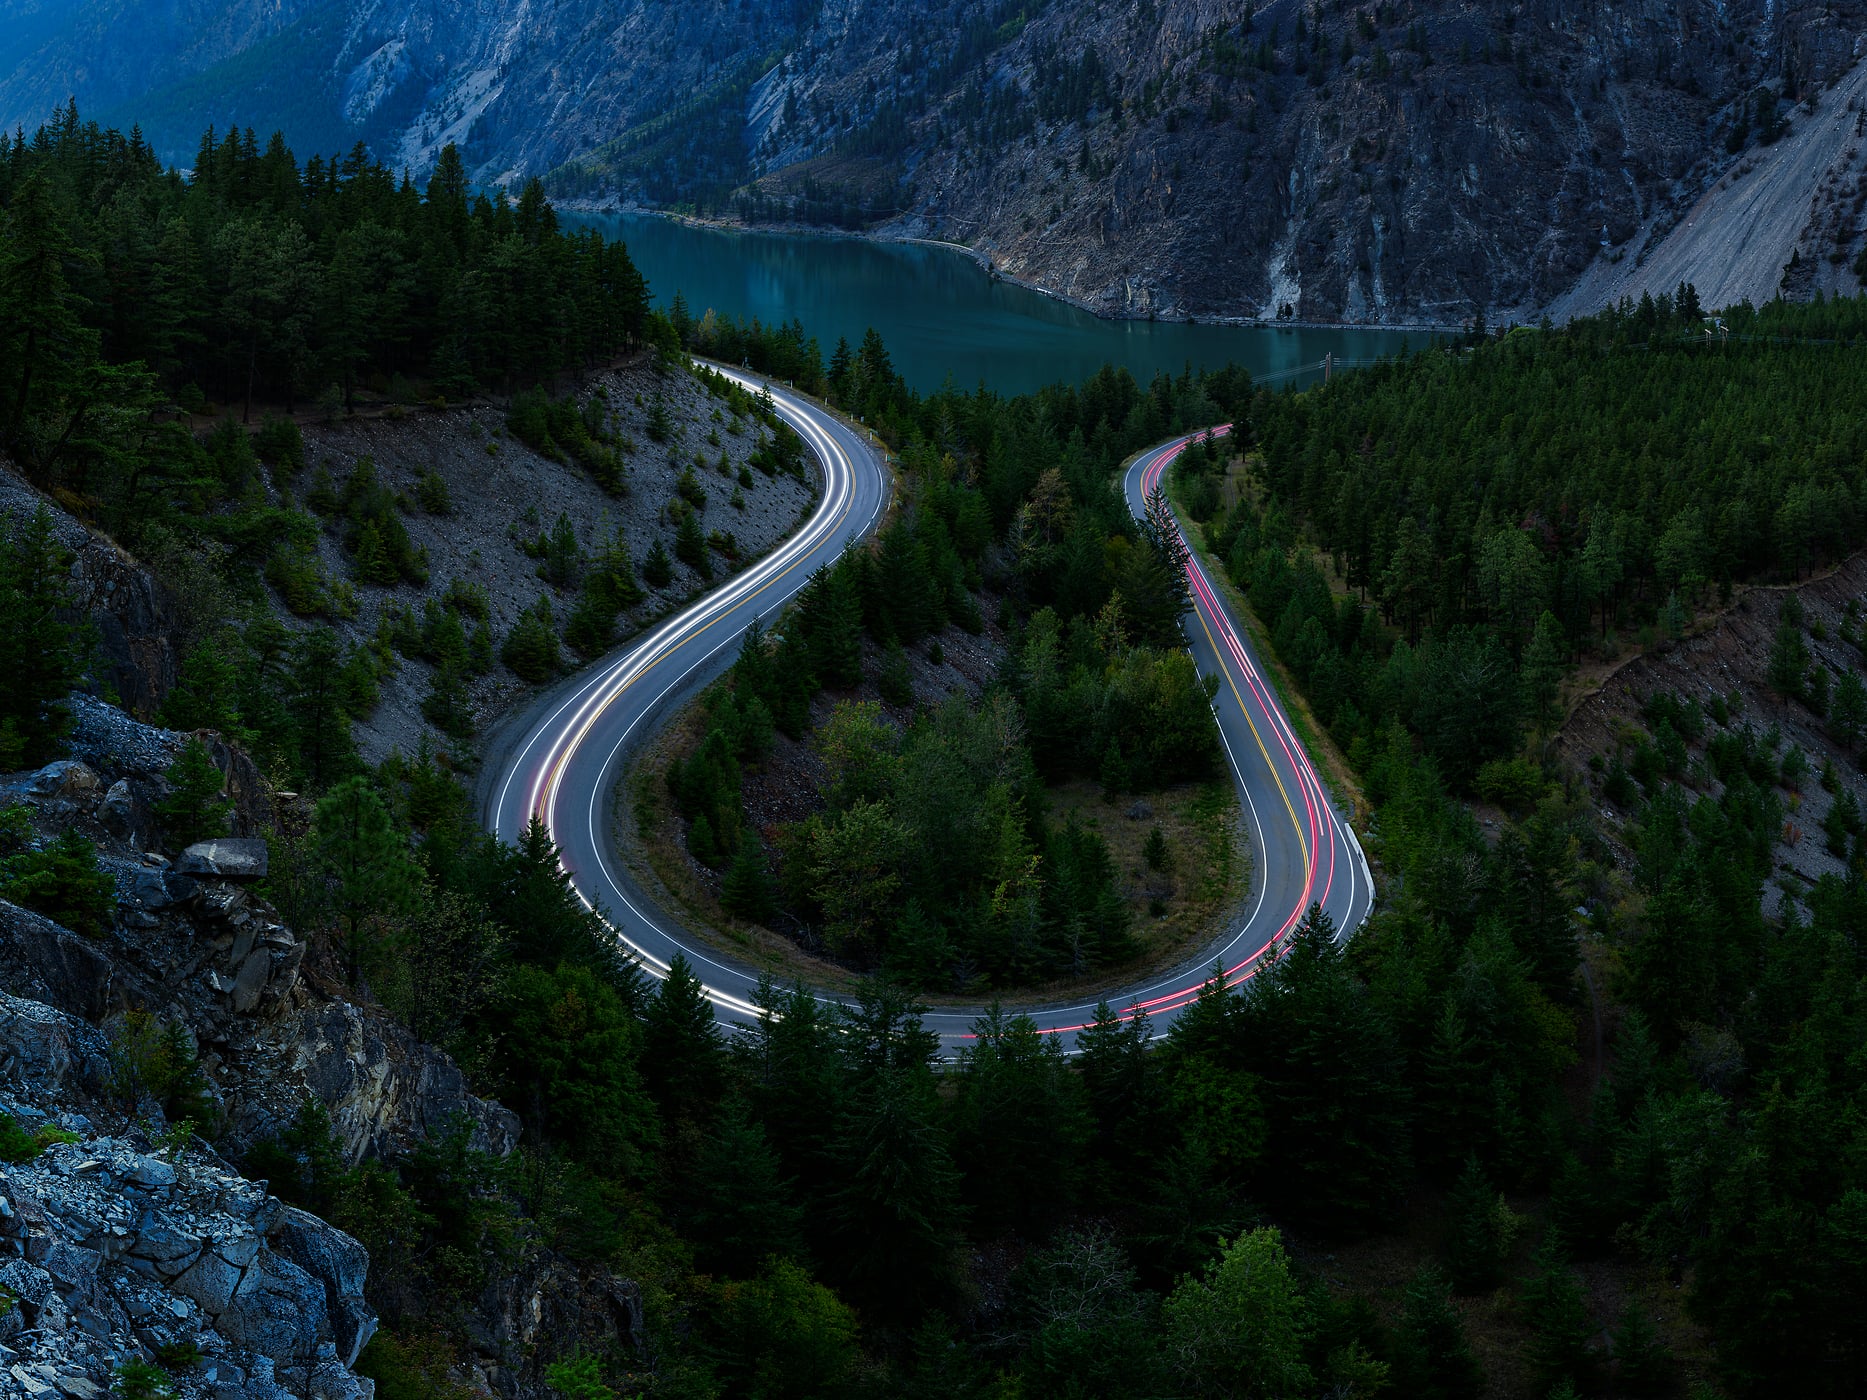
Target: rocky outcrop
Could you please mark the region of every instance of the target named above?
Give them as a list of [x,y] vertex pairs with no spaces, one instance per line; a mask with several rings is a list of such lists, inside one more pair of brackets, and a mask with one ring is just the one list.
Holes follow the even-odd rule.
[[[163,774],[183,736],[139,724],[115,708],[75,695],[74,748],[82,757],[0,779],[0,799],[22,801],[46,831],[73,826],[98,843],[101,862],[117,876],[118,907],[110,928],[95,937],[83,937],[0,899],[0,988],[94,1023],[127,1010],[145,1010],[184,1022],[195,1041],[225,1114],[225,1148],[236,1155],[292,1123],[308,1095],[324,1104],[351,1160],[392,1156],[463,1121],[475,1147],[502,1156],[519,1140],[519,1122],[507,1109],[472,1094],[457,1067],[375,1006],[358,1005],[304,977],[308,945],[252,887],[268,871],[268,846],[257,837],[232,837],[196,844],[169,860],[147,850],[147,833],[132,814],[149,810],[167,789]],[[248,758],[221,745],[231,771],[253,783],[249,812],[269,812],[262,785]]]
[[[99,844],[101,862],[116,875],[118,902],[110,927],[89,938],[0,900],[0,1109],[30,1130],[45,1122],[76,1134],[16,1168],[0,1168],[0,1284],[23,1301],[11,1315],[0,1309],[1,1396],[39,1400],[103,1400],[116,1364],[166,1348],[198,1348],[202,1363],[175,1375],[182,1400],[368,1400],[369,1385],[350,1370],[377,1324],[367,1296],[370,1262],[361,1243],[313,1216],[285,1205],[226,1165],[296,1122],[307,1099],[322,1103],[347,1158],[394,1159],[420,1143],[466,1131],[469,1146],[497,1156],[511,1152],[520,1135],[516,1116],[473,1092],[458,1067],[375,1006],[353,1000],[259,889],[272,857],[264,842],[234,836],[196,844],[168,859],[113,832],[114,811],[149,807],[180,737],[76,696],[78,756],[27,774],[0,775],[0,800],[24,803],[40,840],[74,826]],[[482,1389],[515,1400],[547,1400],[546,1366],[577,1351],[635,1355],[652,1364],[641,1289],[600,1266],[565,1259],[515,1212],[500,1264],[456,1323],[467,1343],[462,1374]],[[163,1148],[156,1104],[125,1102],[120,1060],[107,1038],[125,1012],[147,1010],[180,1027],[195,1048],[217,1106],[214,1147]]]
[[147,1136],[146,1104],[133,1122],[110,1101],[106,1044],[98,1031],[49,1007],[0,994],[0,1054],[8,1070],[0,1107],[17,1133],[43,1145],[25,1160],[0,1163],[0,1282],[12,1304],[0,1314],[0,1346],[6,1348],[0,1392],[40,1400],[101,1400],[125,1360],[167,1360],[181,1397],[217,1400],[368,1400],[374,1386],[350,1370],[376,1325],[363,1295],[368,1258],[356,1240],[313,1216],[285,1206],[199,1144],[158,1146]]
[[126,709],[145,718],[152,717],[176,679],[179,661],[174,644],[177,621],[174,604],[168,593],[148,570],[106,537],[91,530],[6,467],[0,465],[0,531],[10,536],[42,506],[49,511],[58,540],[71,555],[70,600],[72,613],[88,620],[94,632],[100,681],[107,682]]

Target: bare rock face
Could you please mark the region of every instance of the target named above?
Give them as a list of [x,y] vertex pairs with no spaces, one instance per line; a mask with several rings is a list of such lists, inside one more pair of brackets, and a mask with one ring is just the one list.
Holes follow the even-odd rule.
[[223,838],[196,843],[186,848],[172,868],[180,875],[244,881],[264,878],[268,868],[268,848],[264,840],[252,838]]
[[192,1346],[203,1360],[174,1378],[186,1400],[283,1400],[287,1394],[324,1400],[370,1400],[374,1384],[349,1370],[376,1323],[363,1294],[368,1258],[357,1241],[313,1216],[289,1208],[200,1146],[156,1148],[140,1127],[117,1114],[106,1092],[107,1052],[100,1032],[50,1007],[0,994],[0,1050],[8,1069],[0,1111],[45,1145],[27,1161],[0,1165],[0,1280],[16,1301],[0,1324],[11,1379],[31,1397],[101,1400],[125,1358],[149,1359],[164,1347]]
[[172,598],[145,568],[101,534],[93,532],[8,469],[0,468],[0,528],[8,537],[41,506],[50,512],[58,540],[73,556],[70,581],[72,612],[88,620],[95,633],[102,674],[130,712],[150,718],[175,682],[180,660],[173,645],[177,619]]
[[[45,1400],[107,1400],[113,1366],[173,1342],[198,1346],[203,1364],[176,1377],[182,1400],[370,1400],[370,1384],[351,1369],[378,1324],[366,1295],[370,1260],[358,1240],[276,1199],[226,1165],[295,1124],[308,1097],[323,1105],[348,1161],[391,1158],[465,1127],[471,1148],[502,1156],[518,1143],[521,1123],[507,1108],[475,1095],[457,1066],[376,1007],[354,1003],[307,965],[307,944],[255,890],[265,843],[231,836],[193,846],[172,863],[124,839],[113,811],[152,800],[181,736],[140,725],[123,713],[76,696],[81,759],[0,778],[0,799],[25,803],[39,839],[73,826],[99,843],[100,862],[116,875],[118,902],[111,926],[88,938],[0,900],[0,1109],[31,1130],[45,1122],[77,1134],[76,1143],[54,1143],[23,1167],[0,1167],[0,1283],[23,1301],[0,1319],[0,1392]],[[599,1266],[571,1262],[522,1232],[521,1243],[462,1320],[477,1382],[510,1400],[547,1400],[546,1365],[577,1350],[648,1352],[640,1288]],[[159,1149],[160,1109],[146,1098],[128,1114],[105,1028],[129,1010],[147,1010],[182,1028],[197,1049],[221,1127],[213,1148]]]
[[[471,1093],[459,1069],[377,1007],[357,1005],[309,985],[301,975],[308,947],[251,888],[268,870],[268,847],[257,835],[219,838],[191,846],[172,863],[144,854],[140,816],[167,790],[163,775],[185,736],[139,724],[121,711],[85,696],[74,696],[74,748],[82,758],[57,762],[33,773],[0,778],[0,799],[21,800],[47,830],[73,825],[99,843],[100,860],[117,875],[119,903],[111,928],[94,938],[82,937],[30,911],[0,900],[0,988],[94,1023],[134,1008],[183,1021],[198,1046],[227,1118],[226,1148],[237,1155],[292,1124],[308,1094],[324,1103],[352,1161],[394,1155],[465,1120],[475,1147],[502,1156],[520,1136],[516,1115]],[[259,774],[244,753],[219,745],[231,787],[246,785],[247,814],[235,822],[255,831],[270,821],[270,806]]]

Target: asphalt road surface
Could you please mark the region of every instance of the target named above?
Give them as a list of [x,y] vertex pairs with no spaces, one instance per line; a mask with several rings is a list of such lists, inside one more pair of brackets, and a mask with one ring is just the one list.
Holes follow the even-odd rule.
[[[824,474],[821,501],[807,523],[773,553],[658,625],[648,635],[551,692],[494,741],[483,798],[487,826],[506,841],[517,841],[535,812],[544,819],[579,895],[598,909],[651,975],[662,976],[678,952],[693,966],[724,1024],[754,1020],[758,972],[647,899],[617,855],[612,818],[614,791],[629,757],[680,704],[729,666],[752,619],[772,619],[815,570],[871,531],[884,515],[892,489],[889,468],[863,434],[800,396],[770,385],[774,405],[811,448]],[[1324,907],[1345,939],[1367,915],[1373,899],[1368,867],[1351,828],[1335,808],[1244,635],[1199,560],[1188,566],[1194,609],[1185,621],[1189,645],[1201,673],[1221,678],[1213,704],[1249,831],[1253,881],[1243,911],[1220,937],[1171,970],[1106,996],[1119,1011],[1145,1005],[1160,1032],[1193,997],[1217,961],[1233,983],[1249,977],[1314,902]],[[1126,474],[1123,491],[1136,514],[1186,438],[1141,454]],[[1075,1032],[1093,1018],[1094,998],[1087,1003],[1017,1006],[1072,1047]],[[949,1055],[965,1047],[980,1008],[940,1007],[925,1017]],[[756,376],[723,370],[754,392],[766,385]]]

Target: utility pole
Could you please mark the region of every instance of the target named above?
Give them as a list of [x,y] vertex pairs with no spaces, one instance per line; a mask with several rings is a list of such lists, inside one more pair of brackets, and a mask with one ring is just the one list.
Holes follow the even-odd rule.
[[1330,381],[1333,357],[1333,352],[1326,352],[1323,364],[1324,379],[1325,385]]

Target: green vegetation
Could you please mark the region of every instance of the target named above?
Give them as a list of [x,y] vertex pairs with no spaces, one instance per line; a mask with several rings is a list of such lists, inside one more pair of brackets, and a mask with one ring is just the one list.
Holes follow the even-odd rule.
[[77,932],[96,936],[105,930],[116,902],[116,883],[113,876],[98,866],[95,846],[74,827],[67,827],[50,840],[32,843],[29,812],[17,803],[0,810],[0,898],[19,904]]
[[[276,843],[271,888],[303,931],[343,945],[346,975],[527,1119],[523,1147],[495,1162],[460,1128],[390,1159],[348,1166],[317,1104],[245,1166],[363,1241],[384,1326],[363,1366],[397,1400],[456,1396],[470,1305],[534,1243],[642,1282],[652,1377],[572,1348],[537,1359],[570,1400],[621,1394],[1477,1395],[1482,1384],[1452,1291],[1502,1293],[1539,1391],[1661,1393],[1680,1369],[1639,1305],[1596,1317],[1577,1264],[1679,1278],[1730,1392],[1846,1395],[1860,1390],[1862,1011],[1862,814],[1838,801],[1824,834],[1847,868],[1763,914],[1773,844],[1810,760],[1714,698],[1659,696],[1599,778],[1633,854],[1623,878],[1576,778],[1545,766],[1566,668],[1632,642],[1680,636],[1727,585],[1798,577],[1855,547],[1864,508],[1859,302],[1728,312],[1729,343],[1707,343],[1689,291],[1577,325],[1427,351],[1305,393],[1258,392],[1238,370],[1136,381],[1117,371],[1024,397],[906,391],[877,335],[823,357],[803,329],[654,316],[621,249],[560,231],[541,194],[470,200],[453,158],[421,194],[360,157],[305,167],[242,136],[206,142],[193,179],[161,173],[140,144],[69,117],[0,160],[0,436],[19,465],[159,565],[191,632],[166,719],[230,736],[318,801],[310,839]],[[720,873],[728,906],[882,973],[840,1006],[767,984],[755,1025],[728,1039],[685,963],[651,986],[571,888],[542,826],[509,848],[484,837],[447,760],[427,748],[365,771],[350,734],[400,654],[437,666],[431,716],[464,741],[461,680],[496,657],[528,680],[556,674],[561,613],[579,654],[600,653],[640,591],[626,553],[532,519],[544,595],[498,646],[481,596],[457,581],[358,648],[274,620],[267,589],[304,618],[342,616],[348,581],[323,578],[312,545],[330,529],[357,580],[405,589],[428,575],[374,469],[311,476],[289,427],[191,429],[200,400],[450,396],[575,371],[640,340],[672,367],[684,343],[784,376],[861,418],[897,450],[906,488],[899,517],[752,635],[667,785],[690,853]],[[1212,978],[1166,1036],[1104,1004],[1067,1062],[1029,1020],[993,1008],[956,1064],[943,1067],[907,988],[1004,985],[1119,965],[1132,944],[1106,846],[1091,827],[1049,814],[1058,782],[1126,793],[1216,772],[1206,688],[1178,646],[1185,595],[1163,506],[1137,525],[1112,485],[1127,454],[1171,434],[1230,419],[1245,476],[1203,444],[1181,464],[1179,488],[1316,714],[1366,783],[1383,906],[1347,948],[1313,908],[1278,961],[1238,988]],[[0,757],[33,764],[55,753],[83,642],[58,616],[63,561],[42,515],[1,563]],[[78,928],[100,928],[114,890],[74,832],[36,850],[19,812],[1,817],[4,892]],[[178,1027],[128,1016],[115,1039],[115,1090],[212,1125],[199,1063]],[[1859,678],[1827,677],[1790,610],[1772,652],[1773,685],[1852,746],[1867,725]],[[779,832],[751,829],[741,780],[783,733],[822,758],[821,810]],[[1006,659],[982,698],[915,707],[914,659],[992,614]],[[512,433],[604,477],[621,459],[602,416],[538,390],[513,403]],[[702,459],[640,572],[655,589],[737,554],[694,515]],[[1379,1309],[1302,1262],[1404,1228],[1411,1253]],[[802,472],[803,445],[744,391],[715,384],[722,433],[753,433],[752,471]],[[1578,906],[1587,909],[1610,1057],[1592,1093],[1576,1069],[1590,995],[1578,975]],[[215,818],[219,792],[193,753],[175,773],[174,831]],[[1045,100],[1061,112],[1101,102],[1098,70],[1046,60]],[[970,1260],[1009,1261],[1002,1311],[976,1329]],[[1143,863],[1197,879],[1197,855],[1162,835]],[[1507,814],[1488,833],[1458,799],[1472,792]],[[117,1388],[147,1398],[169,1382],[149,1367]],[[874,678],[891,710],[848,693]]]
[[190,736],[166,772],[171,792],[155,805],[171,850],[179,851],[197,842],[226,834],[232,804],[225,796],[225,778],[213,761],[199,737]]
[[[78,1141],[78,1135],[60,1128],[49,1119],[30,1132],[23,1128],[10,1115],[0,1114],[0,1160],[12,1164],[23,1164],[31,1161],[48,1147],[56,1143]],[[6,1309],[0,1308],[1,1315]]]

